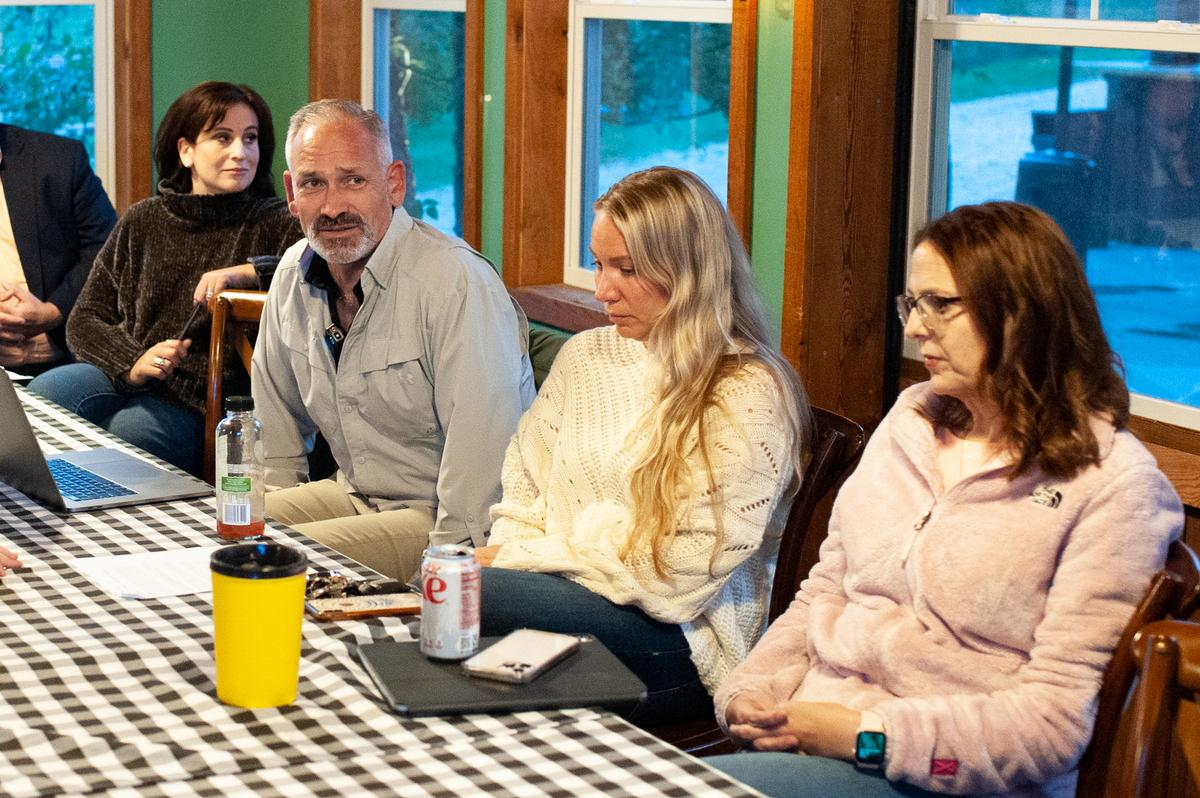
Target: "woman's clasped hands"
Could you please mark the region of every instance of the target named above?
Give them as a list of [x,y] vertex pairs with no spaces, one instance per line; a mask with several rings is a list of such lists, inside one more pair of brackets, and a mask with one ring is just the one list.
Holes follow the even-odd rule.
[[742,747],[763,751],[802,752],[808,754],[847,760],[852,758],[861,713],[836,703],[795,701],[777,702],[762,692],[746,692],[735,697],[727,706],[726,717],[731,738]]

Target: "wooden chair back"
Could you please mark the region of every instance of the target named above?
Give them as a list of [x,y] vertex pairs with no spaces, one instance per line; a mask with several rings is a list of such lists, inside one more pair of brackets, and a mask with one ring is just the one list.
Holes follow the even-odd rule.
[[[827,528],[809,529],[815,510],[821,501],[848,472],[859,456],[865,443],[865,433],[860,425],[829,410],[813,406],[814,430],[810,461],[806,467],[800,489],[794,497],[780,541],[768,612],[768,622],[775,620],[790,604],[804,575],[800,571],[804,552],[819,548],[827,532]],[[697,756],[734,752],[734,748],[711,717],[702,720],[649,728],[650,732],[661,739]]]
[[1116,788],[1127,761],[1124,750],[1129,744],[1131,715],[1125,708],[1138,669],[1135,640],[1139,631],[1148,624],[1170,618],[1186,619],[1200,607],[1200,560],[1192,549],[1180,540],[1171,545],[1165,565],[1152,579],[1149,587],[1123,631],[1101,684],[1093,737],[1081,760],[1076,794],[1077,798],[1096,798],[1107,795],[1122,796],[1135,794]]
[[1135,635],[1133,652],[1139,668],[1138,682],[1128,712],[1128,734],[1124,748],[1115,761],[1116,772],[1110,774],[1109,794],[1139,798],[1196,795],[1200,786],[1200,624],[1174,620],[1153,621]]
[[228,347],[233,347],[248,375],[251,370],[251,360],[253,352],[253,334],[257,330],[266,299],[266,291],[224,290],[216,296],[213,306],[208,365],[208,387],[205,403],[204,477],[208,482],[213,483],[215,474],[215,427],[224,414],[223,407],[224,398],[223,365]]
[[813,407],[814,431],[811,457],[798,492],[793,500],[780,542],[768,613],[768,622],[772,622],[787,609],[808,569],[801,569],[805,552],[815,552],[824,540],[827,530],[823,524],[821,529],[810,529],[813,516],[818,505],[842,479],[856,462],[865,444],[866,437],[862,426],[848,418],[823,408]]

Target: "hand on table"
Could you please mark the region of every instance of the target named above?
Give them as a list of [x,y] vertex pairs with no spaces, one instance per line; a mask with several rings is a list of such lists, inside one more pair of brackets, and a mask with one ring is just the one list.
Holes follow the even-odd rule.
[[258,289],[259,282],[253,266],[250,262],[209,271],[201,275],[193,294],[193,303],[206,303],[211,311],[213,304],[214,297],[226,288],[247,288]]
[[23,567],[19,559],[17,554],[0,546],[0,577],[4,576],[8,570]]
[[58,326],[62,321],[63,315],[57,306],[50,302],[45,302],[32,295],[24,283],[12,285],[0,281],[0,344],[11,346],[22,346],[27,339]]
[[502,544],[498,544],[475,549],[475,558],[481,567],[490,567],[498,554]]
[[792,701],[777,703],[763,693],[750,692],[739,695],[728,706],[726,716],[731,738],[743,746],[762,751],[801,751],[808,754],[846,760],[851,758],[860,719],[860,712],[836,703]]
[[187,354],[192,341],[190,338],[185,340],[169,339],[157,343],[141,355],[131,368],[125,379],[133,386],[143,386],[150,380],[162,380],[169,376]]

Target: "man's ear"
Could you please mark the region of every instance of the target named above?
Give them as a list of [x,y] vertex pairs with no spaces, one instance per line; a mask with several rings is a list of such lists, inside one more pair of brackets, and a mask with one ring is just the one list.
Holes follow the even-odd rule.
[[407,185],[407,175],[403,161],[395,160],[387,168],[388,193],[392,208],[401,207],[404,203]]
[[298,216],[295,199],[293,180],[289,170],[285,170],[283,174],[283,179],[289,212],[294,216]]

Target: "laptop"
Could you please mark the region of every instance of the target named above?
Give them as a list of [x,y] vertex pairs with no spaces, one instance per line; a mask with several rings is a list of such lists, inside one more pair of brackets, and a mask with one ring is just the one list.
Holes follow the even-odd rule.
[[[358,656],[392,710],[402,715],[413,716],[507,712],[593,706],[601,706],[619,711],[631,709],[645,698],[646,686],[613,654],[599,641],[587,635],[576,651],[529,683],[509,683],[466,675],[459,661],[432,660],[423,655],[417,642],[383,641],[360,646]],[[480,640],[480,650],[502,638],[486,637]]]
[[0,369],[0,430],[0,480],[55,510],[71,512],[211,495],[214,489],[203,481],[187,475],[176,474],[118,450],[106,448],[61,453],[48,459],[42,452],[8,373]]

